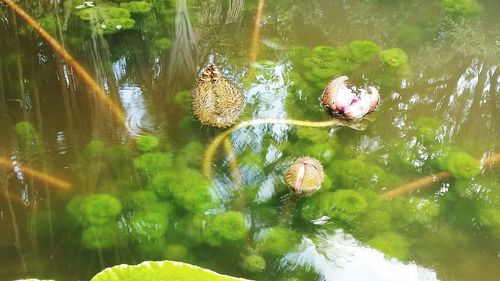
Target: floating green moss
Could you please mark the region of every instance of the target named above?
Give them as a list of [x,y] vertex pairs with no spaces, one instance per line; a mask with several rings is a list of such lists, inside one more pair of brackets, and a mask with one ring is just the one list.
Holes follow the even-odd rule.
[[141,155],[134,160],[134,166],[139,170],[145,173],[148,177],[152,177],[156,176],[159,172],[171,169],[173,164],[173,157],[171,154],[156,152],[150,152]]
[[170,49],[172,45],[172,41],[168,38],[164,37],[162,38],[160,38],[154,41],[153,44],[154,47],[160,50],[166,50]]
[[210,185],[206,178],[197,171],[186,167],[184,167],[178,170],[165,171],[153,178],[148,187],[156,193],[161,198],[172,198],[178,206],[193,213],[205,211],[213,206],[212,197],[209,191]]
[[251,255],[244,257],[244,258],[240,264],[240,267],[244,270],[248,272],[255,273],[264,271],[266,267],[266,262],[264,258],[262,256],[258,255]]
[[116,222],[106,224],[95,226],[90,226],[84,229],[82,236],[81,241],[84,247],[91,250],[104,250],[112,248],[115,246],[121,246],[121,232]]
[[170,244],[164,249],[163,254],[164,258],[169,260],[178,261],[184,261],[189,259],[190,253],[189,249],[183,245],[179,244]]
[[104,34],[112,34],[122,30],[126,30],[131,29],[135,26],[135,20],[131,18],[131,14],[129,10],[124,8],[117,7],[109,5],[101,5],[90,8],[84,9],[79,12],[79,16],[82,20],[91,22],[92,26],[92,29],[96,32]]
[[438,163],[439,167],[445,170],[450,172],[454,178],[459,179],[470,179],[480,174],[480,164],[479,160],[475,158],[466,152],[456,149],[449,149],[439,156]]
[[167,218],[160,213],[152,212],[148,212],[146,213],[137,213],[127,220],[127,224],[129,228],[129,233],[131,238],[135,241],[139,243],[146,243],[150,241],[155,241],[163,237],[167,230]]
[[478,15],[482,13],[484,7],[480,3],[475,0],[442,0],[442,4],[444,8],[447,15],[454,19],[467,18],[473,17]]
[[418,135],[425,141],[435,141],[437,136],[438,130],[441,124],[439,120],[429,117],[419,117],[416,122],[415,124],[417,129]]
[[125,195],[122,200],[124,207],[129,210],[147,210],[150,206],[158,201],[158,199],[155,193],[151,191],[139,190],[141,191],[137,191],[131,192]]
[[362,194],[354,190],[342,189],[344,190],[338,190],[334,192],[330,192],[324,193],[319,196],[312,197],[311,199],[305,201],[301,211],[302,217],[306,220],[311,221],[322,217],[327,216],[335,220],[339,220],[345,222],[351,222],[360,214],[365,211],[368,206],[368,204]]
[[230,243],[236,241],[241,240],[245,238],[249,230],[249,228],[246,222],[244,214],[238,212],[232,211],[218,214],[209,219],[203,231],[203,235],[204,241],[208,244],[212,246],[222,246],[226,243]]
[[150,135],[141,135],[136,141],[137,148],[142,152],[151,152],[156,150],[159,146],[160,142],[158,137]]
[[108,194],[94,194],[87,197],[81,202],[80,207],[81,213],[83,217],[84,224],[93,225],[101,225],[109,223],[116,220],[122,210],[122,205],[120,201],[116,198]]
[[120,7],[128,10],[132,13],[141,14],[150,12],[152,8],[152,4],[146,1],[129,1],[131,2],[120,3]]
[[282,227],[273,227],[268,229],[263,230],[258,236],[256,241],[257,245],[257,250],[270,255],[277,256],[281,256],[293,249],[300,241],[301,239],[300,235],[292,230]]
[[398,259],[402,261],[408,261],[408,255],[409,247],[408,243],[404,237],[399,234],[391,232],[386,232],[376,236],[368,241],[367,244],[374,248],[379,250],[389,257],[393,257]]

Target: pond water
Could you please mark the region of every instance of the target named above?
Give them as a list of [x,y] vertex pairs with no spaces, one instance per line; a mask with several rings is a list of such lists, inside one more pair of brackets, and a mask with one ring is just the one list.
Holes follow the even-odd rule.
[[[500,172],[497,164],[500,145],[500,64],[500,2],[495,0],[358,0],[275,1],[225,0],[193,1],[182,0],[118,1],[22,1],[17,2],[78,60],[104,90],[113,106],[124,111],[125,121],[69,67],[35,31],[2,3],[0,12],[0,279],[45,278],[60,280],[88,280],[103,268],[122,263],[135,264],[145,260],[178,260],[202,266],[224,274],[258,280],[500,280]],[[337,126],[317,127],[267,123],[242,127],[219,139],[224,130],[201,125],[191,114],[191,92],[200,73],[209,62],[215,63],[222,74],[245,94],[245,106],[239,121],[269,118],[317,122],[333,119],[318,99],[329,80],[347,74],[355,86],[375,85],[383,98],[377,111],[358,121],[341,122]],[[300,156],[312,156],[321,162],[326,176],[320,191],[307,197],[293,195],[284,178],[289,166]],[[388,193],[414,181],[410,191]],[[218,147],[210,146],[213,140],[222,140]],[[211,158],[207,148],[216,148]]]

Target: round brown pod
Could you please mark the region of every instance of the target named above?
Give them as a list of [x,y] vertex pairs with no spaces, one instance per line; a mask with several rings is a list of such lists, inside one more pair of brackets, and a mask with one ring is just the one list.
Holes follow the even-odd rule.
[[294,162],[289,169],[286,178],[287,183],[291,186],[295,193],[300,194],[311,194],[316,191],[319,190],[324,179],[324,175],[323,168],[320,162],[314,158],[306,157],[301,157]]

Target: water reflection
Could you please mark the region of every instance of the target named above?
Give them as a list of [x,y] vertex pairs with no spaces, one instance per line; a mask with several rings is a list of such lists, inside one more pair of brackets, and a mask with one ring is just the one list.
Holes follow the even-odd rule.
[[365,246],[350,235],[341,230],[338,230],[331,234],[324,232],[319,233],[311,238],[304,238],[297,252],[287,254],[281,261],[282,267],[296,267],[298,266],[312,269],[319,274],[321,280],[339,280],[360,281],[370,279],[370,280],[391,281],[403,280],[428,281],[438,280],[436,274],[433,270],[425,268],[414,263],[405,264],[395,259],[384,258],[384,254],[376,250]]
[[[175,257],[227,273],[262,280],[296,279],[309,280],[498,280],[498,228],[499,180],[498,166],[486,160],[498,153],[498,129],[500,80],[498,70],[498,32],[497,1],[481,1],[485,8],[479,17],[460,21],[446,19],[440,1],[266,1],[261,28],[263,38],[257,63],[249,65],[249,36],[254,25],[257,1],[230,0],[224,1],[157,1],[150,14],[135,15],[135,29],[114,34],[99,34],[91,23],[82,21],[76,11],[66,3],[49,5],[36,1],[18,1],[40,19],[53,12],[59,16],[50,30],[91,71],[116,104],[126,110],[127,130],[117,129],[107,108],[102,106],[78,80],[71,69],[27,27],[0,6],[0,125],[0,156],[8,162],[0,164],[0,227],[8,231],[0,231],[0,280],[31,276],[87,279],[99,269],[116,263]],[[189,95],[197,72],[213,55],[223,74],[246,92],[246,108],[242,120],[269,118],[299,118],[309,121],[332,119],[320,106],[318,98],[326,82],[340,69],[361,84],[378,83],[384,100],[378,112],[359,123],[346,123],[334,128],[307,128],[282,124],[261,124],[238,129],[223,140],[233,146],[235,157],[220,147],[211,166],[216,173],[211,184],[200,174],[205,146],[221,132],[200,126],[191,116]],[[69,218],[66,209],[71,199],[95,193],[109,193],[125,206],[112,229],[124,244],[88,249],[81,236],[89,228]],[[217,248],[192,238],[199,220],[208,225],[210,219],[229,210],[242,213],[250,230],[240,244]],[[327,177],[322,192],[315,197],[299,198],[291,196],[283,176],[294,159],[304,155],[316,157],[324,164]],[[305,238],[279,256],[259,246],[261,230],[284,228]],[[213,208],[194,214],[196,195],[179,192],[175,198],[154,184],[155,173],[161,173],[170,181],[180,181],[185,191],[211,189],[202,200],[221,199]],[[380,51],[392,49],[391,56],[397,54],[392,47],[403,48],[411,71],[403,78],[381,77]],[[430,187],[387,202],[377,199],[381,192],[436,173],[447,171],[440,184],[429,180]],[[234,266],[245,255],[263,255],[268,268],[255,274]],[[461,171],[445,162],[447,149],[474,163],[481,161],[481,169]],[[159,218],[151,212],[169,218],[159,224],[166,239],[153,241],[141,223]],[[66,188],[53,189],[47,178],[40,180],[26,168],[66,180]],[[136,144],[139,137],[152,134],[158,137],[157,147],[145,152]],[[359,46],[373,46],[372,62],[353,55]],[[352,199],[358,208],[339,207],[323,198]],[[382,246],[390,240],[402,241],[399,261],[392,257],[395,251]],[[33,125],[28,143],[16,131],[18,124]],[[185,255],[181,257],[165,250],[181,247]],[[235,161],[241,180],[233,175]],[[324,206],[308,213],[307,206]],[[405,62],[401,52],[393,61]],[[473,177],[456,177],[472,171]],[[342,197],[336,191],[350,192]]]

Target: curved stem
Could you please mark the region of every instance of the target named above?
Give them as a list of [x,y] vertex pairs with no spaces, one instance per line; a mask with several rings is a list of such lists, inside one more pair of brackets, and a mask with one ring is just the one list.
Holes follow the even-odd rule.
[[74,71],[80,78],[92,91],[96,93],[97,97],[105,103],[110,109],[112,113],[121,125],[125,125],[125,115],[119,106],[115,105],[109,96],[104,91],[100,85],[96,82],[79,62],[63,47],[44,29],[28,14],[11,0],[1,0],[16,13],[42,37],[53,49]]
[[233,132],[239,129],[251,126],[258,125],[269,124],[280,125],[278,124],[286,125],[290,125],[308,127],[317,127],[317,128],[334,126],[340,124],[340,121],[336,119],[325,121],[309,121],[289,119],[274,119],[259,119],[244,121],[240,123],[235,126],[228,129],[217,136],[216,136],[208,146],[205,153],[203,164],[203,172],[206,177],[211,178],[212,176],[212,164],[214,155],[222,141]]

